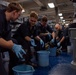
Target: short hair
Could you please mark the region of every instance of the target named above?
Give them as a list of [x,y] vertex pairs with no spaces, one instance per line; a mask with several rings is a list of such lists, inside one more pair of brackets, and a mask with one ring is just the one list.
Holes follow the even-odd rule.
[[56,23],[56,24],[61,25],[60,23]]
[[43,16],[41,20],[41,21],[46,22],[47,22],[47,17],[45,16]]
[[22,11],[23,7],[18,3],[13,2],[11,3],[7,6],[6,11],[11,12],[15,10],[18,12],[18,11]]
[[30,14],[30,17],[34,17],[34,18],[38,19],[38,14],[34,11],[33,10]]

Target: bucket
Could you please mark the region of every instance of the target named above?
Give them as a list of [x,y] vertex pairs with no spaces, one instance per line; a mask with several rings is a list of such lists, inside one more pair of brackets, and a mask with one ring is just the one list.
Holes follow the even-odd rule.
[[52,47],[54,48],[49,48],[50,54],[50,56],[56,56],[56,53],[57,47]]
[[76,28],[69,28],[69,35],[71,39],[76,37]]
[[49,53],[51,52],[47,51],[39,51],[37,52],[38,56],[38,62],[39,66],[44,67],[50,66],[49,65]]
[[35,71],[33,67],[29,65],[19,65],[12,68],[13,72],[14,70],[14,75],[33,75],[34,70]]

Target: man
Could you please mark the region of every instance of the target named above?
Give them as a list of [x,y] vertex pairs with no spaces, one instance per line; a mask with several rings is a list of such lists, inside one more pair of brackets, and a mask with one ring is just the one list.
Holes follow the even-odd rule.
[[33,12],[30,13],[29,19],[20,26],[16,32],[13,37],[17,40],[19,44],[21,44],[26,51],[27,52],[25,57],[26,63],[31,65],[34,66],[35,66],[34,63],[31,62],[32,54],[31,56],[31,51],[30,47],[32,46],[33,48],[37,46],[35,43],[35,40],[34,39],[38,40],[41,44],[42,45],[44,45],[44,43],[41,39],[37,34],[37,33],[36,29],[35,24],[37,21],[38,17],[37,13],[33,11]]
[[59,48],[60,44],[62,47],[62,51],[67,51],[67,38],[68,34],[66,33],[68,33],[67,28],[65,28],[59,24],[57,24],[55,25],[55,29],[56,29],[58,33],[57,34],[56,40],[58,41],[57,45]]
[[[7,6],[6,10],[0,10],[0,48],[1,52],[4,48],[4,50],[8,50],[9,52],[10,57],[9,66],[9,75],[12,75],[13,74],[12,69],[12,67],[18,64],[17,62],[20,60],[22,60],[20,61],[24,60],[22,55],[25,54],[26,54],[24,50],[22,49],[21,45],[18,45],[14,43],[13,42],[11,39],[11,33],[10,35],[11,29],[9,24],[11,19],[13,22],[15,20],[20,16],[22,9],[21,5],[17,3],[11,3]],[[2,63],[0,62],[0,70],[0,74],[5,75],[7,74],[4,72]],[[0,60],[1,62],[2,61],[1,58],[0,56]]]
[[[50,43],[54,43],[55,41],[55,34],[53,30],[47,23],[47,17],[45,16],[43,16],[41,20],[37,25],[38,30],[37,28],[38,32],[39,35],[45,43],[50,42]],[[51,37],[51,35],[52,35],[52,36]]]

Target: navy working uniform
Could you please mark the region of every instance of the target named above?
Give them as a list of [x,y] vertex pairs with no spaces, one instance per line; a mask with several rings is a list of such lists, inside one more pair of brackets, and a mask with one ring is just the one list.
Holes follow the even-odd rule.
[[63,51],[67,51],[67,45],[71,45],[70,44],[68,33],[68,28],[66,28],[62,27],[62,30],[59,30],[57,35],[59,39],[58,40],[59,42],[62,38],[62,37],[66,38],[61,42],[62,49]]
[[[0,38],[2,38],[8,41],[9,40],[11,40],[11,28],[9,23],[11,22],[7,22],[5,14],[5,10],[0,10]],[[9,65],[9,74],[12,75],[13,75],[12,67],[18,64],[18,62],[19,64],[18,59],[15,54],[12,50],[5,49],[1,47],[0,48],[0,52],[3,52],[3,49],[5,51],[9,51],[10,58]],[[4,69],[2,65],[1,54],[0,57],[0,75],[7,75],[7,73],[3,71],[6,71],[2,69]]]
[[30,42],[25,39],[26,36],[28,36],[32,39],[35,39],[33,38],[37,36],[36,27],[34,26],[33,25],[31,29],[30,26],[31,26],[28,20],[27,21],[20,25],[20,26],[15,33],[13,37],[14,38],[18,41],[18,43],[22,45],[23,49],[27,52],[25,58],[27,64],[30,64],[28,63],[32,61],[29,60],[33,57],[31,57],[32,55],[31,56],[31,51],[30,47],[32,46]]
[[[47,24],[46,26],[42,26],[41,23],[39,23],[36,25],[38,29],[37,28],[38,34],[39,36],[41,32],[42,33],[49,33],[47,32],[52,33],[53,32],[52,28]],[[43,37],[45,36],[40,36],[45,43],[50,41],[52,38],[51,34],[50,36],[47,36]],[[49,37],[50,37],[50,38],[49,39]]]
[[[0,10],[0,38],[3,38],[7,40],[9,39],[8,36],[11,37],[9,36],[10,32],[9,34],[10,31],[10,28],[7,21],[6,22],[6,17],[4,11],[5,10]],[[4,71],[5,71],[2,63],[1,54],[0,56],[0,74],[3,75],[7,75],[6,71],[5,73]],[[0,54],[2,49],[0,46]]]

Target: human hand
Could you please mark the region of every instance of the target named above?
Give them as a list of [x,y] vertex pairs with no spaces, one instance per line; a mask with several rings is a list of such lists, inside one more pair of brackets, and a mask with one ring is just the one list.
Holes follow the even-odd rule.
[[37,46],[35,43],[34,39],[30,39],[32,40],[30,41],[32,46]]
[[12,49],[15,53],[18,58],[22,61],[26,60],[23,58],[24,53],[25,54],[27,53],[23,50],[21,45],[14,44],[12,48]]
[[40,43],[42,46],[43,48],[44,46],[44,42],[41,38]]
[[58,48],[60,46],[60,42],[58,42],[57,44]]
[[54,43],[54,39],[53,39],[49,42]]

